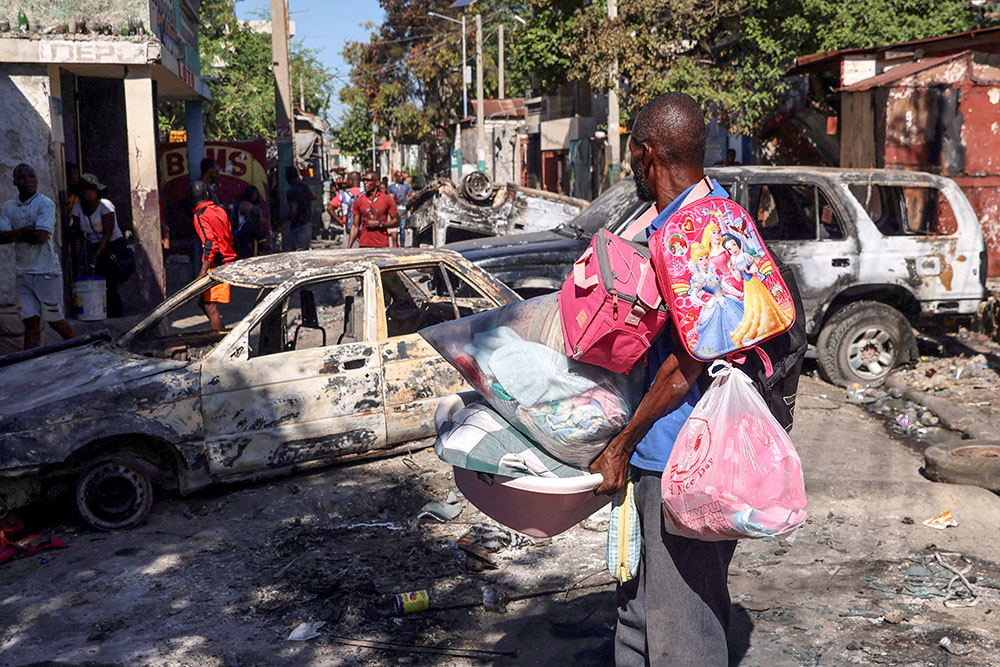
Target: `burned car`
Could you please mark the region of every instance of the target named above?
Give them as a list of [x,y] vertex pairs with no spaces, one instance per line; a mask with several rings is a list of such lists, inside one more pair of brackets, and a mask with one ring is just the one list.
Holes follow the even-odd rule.
[[474,172],[467,176],[458,188],[449,180],[437,180],[413,195],[408,203],[409,218],[407,223],[418,245],[438,247],[456,241],[546,230],[571,220],[588,207],[589,201],[511,184],[494,185],[483,172]]
[[[748,166],[706,169],[753,216],[771,251],[793,270],[804,304],[806,328],[823,377],[837,384],[880,384],[893,368],[918,354],[910,322],[974,313],[985,295],[986,247],[974,209],[954,181],[945,177],[913,171]],[[601,195],[577,219],[549,232],[451,244],[447,246],[499,278],[525,297],[558,288],[594,233],[602,227],[619,234],[652,215],[648,204],[638,200],[632,179],[626,179]]]
[[[518,300],[516,293],[457,255],[445,250],[367,250],[300,251],[259,257],[228,264],[186,286],[116,341],[85,339],[2,358],[0,370],[0,513],[36,499],[48,483],[74,482],[76,503],[82,517],[98,529],[114,529],[136,525],[150,510],[154,484],[186,494],[214,482],[254,479],[346,458],[392,454],[434,434],[433,413],[439,398],[468,388],[457,372],[417,335],[418,329]],[[230,286],[230,302],[220,307],[226,329],[213,332],[197,303],[203,291],[220,283]]]

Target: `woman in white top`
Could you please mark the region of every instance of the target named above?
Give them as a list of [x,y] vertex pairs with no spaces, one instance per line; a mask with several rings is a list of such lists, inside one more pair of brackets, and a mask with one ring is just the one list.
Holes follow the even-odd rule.
[[127,245],[117,222],[115,206],[108,200],[102,197],[107,188],[93,174],[83,174],[79,177],[78,192],[80,199],[73,207],[71,213],[71,224],[83,238],[86,251],[83,272],[105,277],[107,294],[107,313],[109,317],[122,317],[123,307],[118,291],[118,283],[121,278],[120,271],[109,258],[109,248]]

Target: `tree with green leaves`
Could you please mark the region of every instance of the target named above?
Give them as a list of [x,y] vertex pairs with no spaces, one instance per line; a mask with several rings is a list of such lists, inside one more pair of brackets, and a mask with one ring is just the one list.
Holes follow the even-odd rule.
[[[206,139],[224,141],[275,137],[274,77],[272,71],[271,37],[268,33],[255,32],[249,24],[236,20],[233,0],[202,0],[199,42],[202,75],[209,83],[212,99],[203,105],[203,117]],[[334,89],[332,77],[324,71],[315,51],[305,48],[299,40],[291,44],[290,69],[295,107],[299,101],[297,84],[302,80],[305,93],[304,111],[324,115]],[[184,128],[184,112],[182,103],[161,103],[158,108],[161,131]]]
[[869,47],[969,30],[981,23],[966,0],[870,0],[861,4],[833,0],[786,0],[777,3],[764,0],[736,0],[706,3],[695,0],[619,0],[619,18],[608,20],[604,3],[594,3],[577,10],[565,23],[571,38],[561,44],[571,63],[564,75],[588,80],[597,91],[608,86],[608,63],[617,54],[620,64],[623,112],[629,114],[663,91],[687,92],[704,105],[715,118],[735,132],[752,134],[783,100],[790,84],[785,75],[797,55],[855,47]]

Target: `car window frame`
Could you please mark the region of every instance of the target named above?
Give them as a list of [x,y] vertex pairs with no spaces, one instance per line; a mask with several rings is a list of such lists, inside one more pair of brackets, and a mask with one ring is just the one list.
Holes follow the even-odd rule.
[[[378,294],[377,314],[379,337],[377,342],[382,343],[398,340],[406,336],[412,336],[417,332],[392,336],[388,336],[388,325],[386,317],[386,304],[382,281],[382,272],[403,271],[427,267],[433,265],[439,268],[444,265],[475,289],[485,298],[492,302],[494,307],[505,305],[510,301],[502,302],[499,297],[508,296],[494,285],[489,285],[490,288],[496,288],[496,294],[489,294],[490,290],[478,284],[473,278],[474,271],[469,270],[459,262],[453,262],[451,257],[433,259],[376,267],[376,279]],[[518,299],[517,294],[511,293]],[[455,288],[449,285],[450,290]]]
[[158,326],[170,315],[207,290],[219,284],[227,284],[233,287],[259,290],[254,305],[240,321],[226,332],[224,336],[217,341],[211,350],[202,356],[202,361],[219,349],[239,326],[244,321],[263,303],[273,295],[275,288],[267,285],[242,285],[223,280],[209,273],[194,280],[165,300],[118,339],[117,344],[124,349],[139,356],[147,356],[136,352],[131,352],[132,343],[144,333]]
[[[842,197],[830,194],[836,191],[840,183],[831,184],[822,179],[805,180],[800,177],[780,178],[780,174],[760,174],[748,173],[743,183],[744,193],[741,203],[757,224],[756,213],[749,210],[750,189],[755,186],[781,185],[794,186],[808,186],[814,188],[813,197],[813,239],[765,239],[766,244],[779,243],[834,243],[847,241],[857,234],[853,220],[844,207]],[[819,192],[823,193],[828,203],[832,206],[841,226],[843,237],[839,239],[820,238],[820,229]]]
[[[263,356],[248,357],[249,347],[249,333],[267,314],[278,303],[287,299],[294,290],[308,285],[359,274],[356,268],[349,271],[340,271],[300,280],[288,280],[274,287],[264,301],[258,303],[254,308],[203,360],[212,357],[216,360],[227,357],[232,361],[240,360],[245,362],[260,358],[270,358],[283,354],[296,352],[296,350],[283,351]],[[341,344],[348,345],[363,343],[377,345],[377,332],[370,316],[371,302],[366,298],[362,322],[365,338],[361,341]],[[372,274],[375,268],[369,265],[361,269],[363,277],[363,293],[370,293],[373,288]],[[323,349],[337,346],[328,345],[320,348],[308,348],[308,350]]]

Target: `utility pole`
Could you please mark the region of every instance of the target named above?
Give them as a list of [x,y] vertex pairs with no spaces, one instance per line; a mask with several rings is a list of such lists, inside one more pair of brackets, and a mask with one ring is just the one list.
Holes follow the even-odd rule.
[[278,152],[278,184],[280,201],[284,201],[288,186],[284,174],[286,168],[294,165],[294,149],[292,127],[291,88],[289,70],[289,60],[288,17],[286,0],[271,0],[271,25],[272,59],[275,87],[276,137]]
[[504,63],[504,24],[500,23],[498,30],[499,49],[498,60],[498,99],[505,99]]
[[[620,124],[618,92],[619,76],[619,62],[617,52],[610,65],[609,72],[608,111],[608,139],[611,149],[610,184],[615,184],[619,179],[621,159]],[[618,17],[617,0],[607,0],[607,9],[609,21]]]
[[476,111],[478,170],[485,172],[486,164],[486,140],[484,118],[483,81],[482,14],[476,14],[476,65],[477,107]]
[[373,122],[372,129],[372,164],[371,171],[377,171],[376,166],[376,138],[377,124]]
[[462,30],[462,74],[463,106],[463,118],[469,117],[468,108],[468,77],[466,76],[467,68],[467,56],[466,39],[467,31],[465,14],[463,9],[461,22]]
[[299,107],[302,111],[306,110],[305,106],[304,87],[304,77],[300,75],[299,82]]

